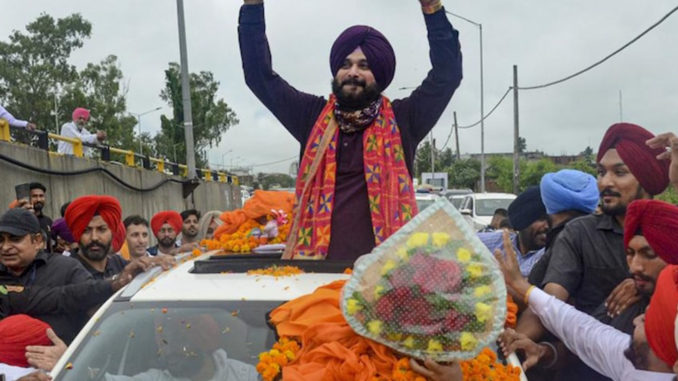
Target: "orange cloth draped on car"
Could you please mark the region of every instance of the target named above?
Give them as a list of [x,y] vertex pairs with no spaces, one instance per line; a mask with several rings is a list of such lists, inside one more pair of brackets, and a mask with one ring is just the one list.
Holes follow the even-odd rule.
[[368,381],[378,373],[382,375],[390,375],[394,366],[398,360],[392,350],[383,345],[367,339],[354,332],[343,317],[339,305],[339,300],[345,281],[336,281],[330,284],[318,288],[313,293],[290,301],[273,310],[270,315],[271,321],[275,326],[279,336],[301,338],[301,350],[297,355],[297,360],[283,368],[283,381],[323,381],[327,380]]
[[277,210],[283,210],[288,216],[292,213],[294,201],[294,194],[290,192],[257,190],[244,204],[243,208],[233,211],[227,211],[221,214],[220,219],[225,223],[218,227],[214,234],[215,239],[219,237],[223,234],[232,234],[245,222],[251,219],[256,219],[270,214],[272,209]]

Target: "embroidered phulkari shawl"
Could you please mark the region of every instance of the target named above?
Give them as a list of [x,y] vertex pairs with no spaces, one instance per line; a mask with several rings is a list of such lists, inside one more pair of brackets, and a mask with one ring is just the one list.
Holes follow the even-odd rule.
[[[339,130],[334,115],[336,98],[332,95],[313,127],[305,149],[296,183],[294,219],[283,258],[304,259],[323,259],[328,255],[337,166],[336,157]],[[367,187],[372,225],[376,245],[378,245],[413,217],[417,212],[412,181],[407,168],[399,129],[396,122],[391,104],[387,97],[382,97],[381,111],[374,121],[363,133],[363,149],[364,171]]]

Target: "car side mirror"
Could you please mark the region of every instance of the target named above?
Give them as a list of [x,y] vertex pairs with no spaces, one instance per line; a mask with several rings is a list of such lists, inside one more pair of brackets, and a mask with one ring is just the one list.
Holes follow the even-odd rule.
[[460,212],[462,215],[469,215],[469,217],[472,213],[470,209],[461,209]]

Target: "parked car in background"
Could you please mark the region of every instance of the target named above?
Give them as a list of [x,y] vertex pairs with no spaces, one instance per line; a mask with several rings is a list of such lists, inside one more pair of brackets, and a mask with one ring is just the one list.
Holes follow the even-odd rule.
[[426,208],[434,203],[436,199],[441,197],[434,193],[415,193],[415,197],[418,209],[420,212]]
[[461,203],[459,209],[462,215],[468,216],[472,222],[475,229],[479,230],[485,227],[490,223],[495,210],[501,208],[508,209],[509,204],[516,198],[516,195],[508,193],[473,193],[465,196]]
[[463,201],[464,201],[466,196],[464,195],[454,195],[448,198],[448,199],[452,204],[453,206],[459,210]]

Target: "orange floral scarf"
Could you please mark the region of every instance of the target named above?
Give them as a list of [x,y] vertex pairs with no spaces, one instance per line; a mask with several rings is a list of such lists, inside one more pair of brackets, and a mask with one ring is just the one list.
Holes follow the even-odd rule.
[[[283,258],[304,259],[325,259],[328,253],[336,176],[336,150],[339,131],[334,115],[336,98],[332,95],[317,120],[312,130],[305,149],[296,183],[294,220]],[[386,97],[382,97],[381,111],[370,126],[366,128],[363,134],[363,154],[364,168],[373,232],[377,246],[413,217],[417,212],[413,186],[406,164],[400,134],[390,101]]]

